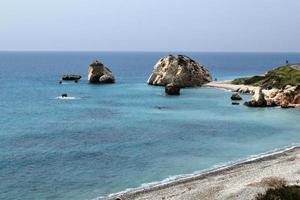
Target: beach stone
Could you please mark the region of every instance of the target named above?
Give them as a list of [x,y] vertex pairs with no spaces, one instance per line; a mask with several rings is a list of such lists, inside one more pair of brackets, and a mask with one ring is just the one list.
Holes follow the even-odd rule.
[[102,63],[97,60],[96,61],[90,64],[88,70],[88,81],[91,83],[115,83],[115,78],[113,75],[111,70],[102,64]]
[[242,100],[242,97],[237,93],[233,93],[231,97],[231,100]]
[[171,83],[171,84],[166,85],[165,88],[165,93],[169,95],[180,95],[180,87]]
[[202,65],[198,63],[194,60],[186,56],[180,55],[174,56],[170,55],[160,59],[154,67],[154,69],[148,80],[148,84],[153,85],[165,86],[169,84],[173,83],[181,88],[186,87],[192,87],[201,86],[204,84],[212,81],[212,77],[209,71]]

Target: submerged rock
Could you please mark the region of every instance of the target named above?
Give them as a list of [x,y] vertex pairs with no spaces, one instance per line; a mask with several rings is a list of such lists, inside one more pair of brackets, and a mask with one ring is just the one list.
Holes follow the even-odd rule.
[[239,100],[237,101],[242,100],[242,97],[237,93],[233,93],[231,97],[231,100]]
[[90,65],[88,71],[88,81],[91,83],[115,83],[115,78],[113,75],[111,70],[105,66],[100,62],[97,60],[91,64]]
[[192,59],[186,56],[180,55],[176,56],[170,55],[163,58],[161,58],[155,66],[153,71],[148,80],[148,84],[153,85],[165,86],[169,84],[173,83],[181,88],[186,87],[190,87],[201,86],[204,84],[213,81],[209,71],[202,65],[198,63]]
[[232,102],[232,105],[240,105],[240,103],[238,102]]
[[169,95],[180,95],[180,87],[171,83],[171,84],[166,85],[165,88],[165,93]]
[[64,98],[68,96],[66,93],[64,94],[62,94],[61,97]]
[[81,76],[80,75],[76,75],[70,74],[68,75],[63,75],[62,80],[67,81],[77,81],[81,79]]

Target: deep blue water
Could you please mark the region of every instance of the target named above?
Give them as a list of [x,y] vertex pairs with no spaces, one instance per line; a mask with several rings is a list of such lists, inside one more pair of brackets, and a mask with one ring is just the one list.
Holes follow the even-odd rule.
[[[300,142],[299,109],[286,110],[275,108],[249,108],[242,106],[232,106],[229,99],[230,93],[222,90],[203,88],[183,89],[180,97],[166,97],[162,87],[147,86],[146,81],[158,59],[170,53],[161,52],[153,53],[69,52],[0,52],[0,199],[7,200],[57,199],[62,200],[68,199],[77,200],[90,199],[116,192],[150,182],[162,180],[170,176],[189,173],[218,165]],[[228,79],[238,76],[260,74],[278,65],[285,63],[286,57],[291,62],[300,62],[300,54],[293,53],[183,53],[206,65],[217,79]],[[91,85],[86,82],[88,64],[97,58],[111,68],[117,79],[117,83],[112,85]],[[62,75],[67,73],[81,74],[84,78],[78,83],[57,84]],[[65,92],[76,99],[64,100],[55,98]]]

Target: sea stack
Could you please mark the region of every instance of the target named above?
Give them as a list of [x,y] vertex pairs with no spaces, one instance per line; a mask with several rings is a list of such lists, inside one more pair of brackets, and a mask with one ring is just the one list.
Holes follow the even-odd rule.
[[194,60],[186,56],[180,55],[174,56],[170,55],[160,59],[154,67],[154,69],[148,80],[148,84],[153,85],[165,86],[169,84],[173,84],[181,88],[188,87],[194,87],[201,86],[204,84],[212,81],[212,77],[209,71],[202,65],[198,63]]
[[115,83],[115,78],[112,73],[112,71],[101,63],[100,61],[96,60],[96,61],[90,64],[88,70],[88,81],[91,83]]
[[267,101],[265,100],[265,96],[263,92],[262,93],[262,88],[260,87],[258,87],[255,91],[254,95],[253,95],[251,100],[244,103],[244,105],[248,106],[249,107],[266,107],[267,105]]

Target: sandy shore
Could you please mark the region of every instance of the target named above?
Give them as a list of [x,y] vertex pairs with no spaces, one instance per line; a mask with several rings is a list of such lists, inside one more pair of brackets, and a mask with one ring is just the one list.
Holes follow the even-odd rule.
[[226,81],[215,81],[208,83],[203,86],[208,87],[210,87],[224,89],[233,91],[237,91],[239,89],[244,89],[248,88],[249,90],[249,91],[253,92],[255,91],[257,87],[253,86],[245,85],[237,85],[230,83],[233,81],[229,80],[224,80]]
[[117,199],[117,197],[123,200],[200,200],[221,200],[225,199],[246,200],[252,200],[259,193],[263,192],[277,182],[277,180],[284,179],[289,184],[300,184],[300,147],[296,147],[285,151],[280,152],[261,158],[252,161],[248,161],[230,166],[229,167],[179,180],[162,185],[154,186],[129,192],[121,195],[114,196],[108,199]]

